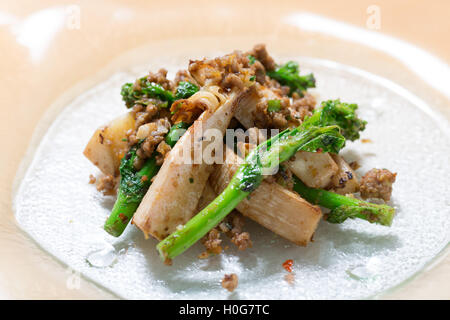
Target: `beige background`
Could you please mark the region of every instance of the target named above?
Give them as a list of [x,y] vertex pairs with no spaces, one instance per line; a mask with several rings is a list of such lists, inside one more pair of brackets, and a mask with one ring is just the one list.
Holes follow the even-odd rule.
[[[312,44],[293,43],[290,39],[303,37],[295,29],[280,25],[280,20],[288,13],[308,11],[366,28],[367,15],[366,10],[369,5],[376,4],[381,8],[381,28],[378,32],[400,38],[421,47],[448,63],[450,59],[450,0],[369,1],[249,1],[242,5],[240,1],[196,1],[194,5],[183,1],[168,1],[148,3],[150,1],[1,1],[0,6],[0,117],[2,121],[0,146],[4,153],[0,159],[0,257],[0,298],[113,298],[83,279],[79,289],[72,290],[65,284],[71,280],[70,271],[44,253],[16,227],[12,211],[12,195],[15,176],[21,173],[19,166],[29,146],[33,147],[55,113],[48,110],[56,110],[99,78],[93,77],[103,70],[116,70],[120,64],[111,62],[129,49],[174,38],[207,37],[207,45],[228,49],[232,45],[244,50],[252,45],[247,39],[279,45],[278,51],[288,51],[298,47],[304,49],[305,55],[327,57],[324,50]],[[428,86],[397,61],[385,54],[364,48],[349,50],[339,42],[330,38],[329,45],[335,49],[335,60],[353,65],[391,79],[414,92],[450,118],[449,99]],[[27,47],[20,43],[13,27],[39,10],[76,4],[80,9],[80,29],[63,28],[58,30],[50,40],[39,59],[33,60]],[[399,288],[392,290],[380,298],[427,298],[450,299],[450,254],[444,254],[424,271]],[[154,54],[163,54],[164,45],[154,49]],[[40,128],[31,140],[39,122]]]

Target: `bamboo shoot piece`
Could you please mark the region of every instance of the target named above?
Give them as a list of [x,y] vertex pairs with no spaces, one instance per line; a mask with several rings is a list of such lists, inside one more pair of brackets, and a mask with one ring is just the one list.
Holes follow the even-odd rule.
[[[275,183],[271,183],[263,181],[259,187],[251,193],[250,197],[241,201],[236,209],[244,215],[248,217],[277,234],[301,246],[305,246],[310,242],[320,220],[322,216],[320,208],[309,203],[294,193]],[[215,165],[215,170],[212,174],[209,180],[212,187],[217,194],[223,191],[230,181],[243,159],[239,157],[230,149],[226,147],[225,151],[226,163],[219,165]]]
[[[204,159],[196,159],[199,154],[198,150],[205,150],[210,148],[212,144],[222,143],[223,135],[240,101],[245,98],[247,90],[240,92],[232,92],[227,101],[219,106],[219,100],[212,93],[205,91],[198,92],[189,99],[199,99],[202,95],[209,96],[214,96],[215,102],[210,99],[202,99],[203,104],[210,104],[207,108],[182,137],[170,152],[134,215],[133,223],[147,235],[151,235],[160,241],[176,230],[177,226],[185,224],[194,214],[206,183],[213,169],[212,163],[208,164]],[[213,139],[205,139],[206,131],[210,129],[214,129],[222,135]]]
[[83,152],[85,156],[105,174],[110,175],[117,176],[119,172],[120,161],[127,151],[128,147],[126,132],[130,129],[134,129],[135,123],[134,117],[130,113],[126,113],[110,122],[108,125],[98,128],[89,141]]
[[334,162],[332,157],[327,153],[315,153],[302,151],[298,151],[292,160],[285,162],[286,167],[287,167],[309,187],[318,188],[324,188],[329,185],[332,179],[338,172],[338,165]]
[[199,200],[198,205],[196,210],[199,211],[203,209],[217,197],[217,194],[213,188],[209,179],[206,183],[205,187]]

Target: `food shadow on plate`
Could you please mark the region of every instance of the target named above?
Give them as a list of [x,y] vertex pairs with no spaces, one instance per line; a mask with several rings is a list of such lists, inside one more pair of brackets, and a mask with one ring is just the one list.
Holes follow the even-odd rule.
[[114,196],[100,196],[99,199],[101,207],[108,211],[106,212],[111,212],[113,208],[116,201],[116,197]]

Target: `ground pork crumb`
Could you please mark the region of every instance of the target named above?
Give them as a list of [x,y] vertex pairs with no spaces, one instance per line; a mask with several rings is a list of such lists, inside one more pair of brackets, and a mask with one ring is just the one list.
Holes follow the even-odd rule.
[[96,179],[94,175],[90,174],[89,179],[89,184],[94,184],[96,181]]
[[214,228],[202,239],[203,245],[205,246],[207,254],[219,254],[223,251],[221,245],[222,241],[220,238],[220,233],[218,229]]
[[392,190],[392,185],[395,181],[397,173],[393,173],[386,169],[378,169],[374,168],[367,172],[362,178],[360,184],[360,191],[362,199],[371,198],[380,198],[385,201],[389,201],[391,196]]
[[225,274],[224,278],[223,278],[221,283],[222,287],[229,291],[230,292],[232,292],[237,288],[238,284],[238,277],[237,275],[233,273],[234,274]]
[[244,220],[243,216],[235,211],[230,215],[229,222],[232,228],[227,234],[231,237],[231,242],[237,246],[239,250],[244,250],[253,246],[252,242],[250,238],[250,234],[247,232],[243,232],[242,229],[244,225]]
[[258,60],[262,63],[267,71],[274,70],[275,68],[275,62],[273,58],[269,55],[264,44],[256,44],[251,52],[251,54]]
[[108,195],[113,194],[114,192],[116,181],[112,175],[107,175],[98,179],[96,187],[97,187],[97,190],[103,192],[103,194]]
[[314,110],[316,102],[315,98],[311,94],[307,93],[302,97],[300,97],[295,93],[291,104],[290,98],[286,97],[286,93],[281,90],[278,83],[272,81],[268,81],[271,90],[279,95],[275,100],[279,100],[281,108],[277,111],[268,111],[268,100],[262,99],[257,103],[252,116],[253,116],[256,127],[261,128],[275,128],[281,130],[283,130],[289,127],[296,127],[301,124],[305,117],[312,115],[312,111]]
[[197,82],[201,86],[205,84],[221,86],[225,91],[228,91],[235,87],[242,88],[245,84],[249,85],[255,81],[257,76],[261,81],[261,68],[254,67],[250,65],[246,54],[239,51],[233,51],[235,52],[213,59],[191,60],[189,64],[189,72]]
[[233,244],[236,245],[239,250],[244,250],[248,248],[251,248],[253,244],[250,238],[250,234],[247,232],[243,232],[244,220],[243,216],[236,211],[234,211],[224,219],[217,227],[213,229],[204,237],[203,236],[202,242],[206,249],[206,251],[202,253],[197,257],[201,259],[208,258],[212,254],[219,254],[223,251],[222,244],[221,233],[226,234],[230,239]]
[[189,82],[193,84],[197,84],[196,81],[195,81],[187,70],[179,70],[176,75],[174,81],[174,82],[177,86],[179,83],[180,82]]
[[[136,134],[137,139],[145,139],[145,140],[140,147],[136,152],[137,157],[134,162],[134,166],[136,169],[140,169],[147,158],[151,157],[156,148],[164,139],[171,126],[169,120],[166,118],[161,118],[150,123],[145,124],[139,128]],[[162,164],[164,157],[163,157],[158,160]],[[162,145],[161,151],[166,148]]]
[[241,232],[243,233],[238,233],[234,234],[231,240],[238,248],[241,251],[252,247],[252,242],[250,239],[250,234],[247,232]]
[[173,82],[167,79],[167,70],[163,68],[162,68],[156,73],[152,73],[151,71],[147,77],[148,81],[151,82],[159,84],[166,90],[173,90],[174,86]]

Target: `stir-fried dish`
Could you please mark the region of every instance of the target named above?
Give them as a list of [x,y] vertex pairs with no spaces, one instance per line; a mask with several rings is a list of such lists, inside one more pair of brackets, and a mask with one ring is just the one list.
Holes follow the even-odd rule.
[[[128,112],[97,130],[90,140],[84,152],[85,156],[101,170],[103,175],[97,178],[91,175],[91,183],[97,183],[97,189],[107,194],[117,194],[117,199],[111,213],[104,226],[105,231],[116,237],[121,235],[130,222],[145,234],[160,240],[157,249],[163,261],[167,264],[198,241],[204,243],[205,251],[198,257],[205,258],[212,254],[220,254],[226,247],[222,238],[223,233],[241,250],[252,247],[250,233],[244,230],[244,217],[249,218],[282,237],[300,246],[306,246],[312,239],[321,218],[330,223],[341,223],[347,219],[357,218],[389,227],[394,217],[394,208],[379,201],[375,203],[362,200],[378,198],[389,202],[396,175],[388,170],[374,168],[360,178],[355,171],[358,167],[357,162],[349,163],[339,154],[347,140],[358,140],[367,123],[356,115],[357,104],[330,99],[319,103],[307,89],[315,87],[316,80],[313,74],[302,75],[296,62],[277,64],[262,45],[256,45],[250,52],[236,51],[218,58],[189,61],[188,69],[178,71],[173,81],[167,78],[167,71],[162,69],[122,86],[121,93]],[[229,289],[238,284],[235,275],[228,275],[222,284]]]

